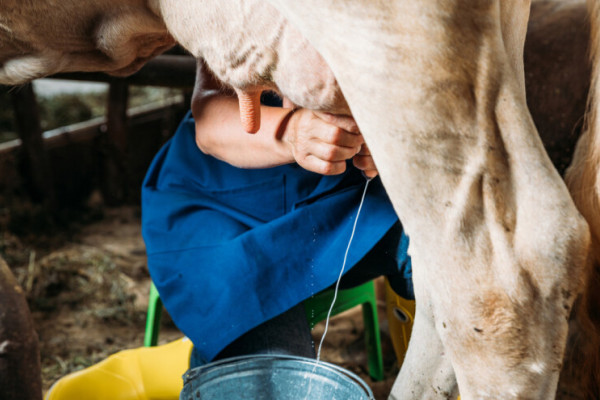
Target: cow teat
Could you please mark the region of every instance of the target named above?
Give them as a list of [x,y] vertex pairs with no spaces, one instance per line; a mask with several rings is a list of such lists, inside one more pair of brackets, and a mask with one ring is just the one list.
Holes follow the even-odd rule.
[[244,130],[249,133],[256,133],[260,128],[261,122],[260,101],[260,97],[263,90],[261,89],[252,89],[248,90],[235,89],[236,93],[238,97],[241,123]]

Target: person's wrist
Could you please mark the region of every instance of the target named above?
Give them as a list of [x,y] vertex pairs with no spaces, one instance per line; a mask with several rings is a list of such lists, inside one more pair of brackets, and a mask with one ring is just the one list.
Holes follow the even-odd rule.
[[296,112],[300,108],[293,108],[288,111],[286,115],[282,119],[278,129],[277,138],[285,144],[290,150],[293,145],[293,138],[295,130],[297,116]]

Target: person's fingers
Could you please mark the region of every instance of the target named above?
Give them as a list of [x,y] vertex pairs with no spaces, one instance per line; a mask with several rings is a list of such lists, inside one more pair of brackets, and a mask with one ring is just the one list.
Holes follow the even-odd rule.
[[332,162],[326,161],[312,155],[308,155],[307,157],[299,161],[299,164],[304,168],[311,171],[324,175],[337,175],[345,172],[346,168],[346,161],[338,161]]
[[366,155],[370,156],[371,154],[371,153],[366,143],[362,144],[360,151],[358,154],[361,155]]
[[376,170],[362,170],[363,174],[368,178],[374,178],[378,175],[378,171]]
[[322,160],[331,162],[348,160],[356,155],[359,149],[358,147],[347,147],[332,145],[327,143],[317,142],[319,141],[313,143],[310,149],[309,153],[314,156]]
[[364,142],[362,135],[346,131],[341,128],[330,125],[328,129],[322,129],[315,131],[314,136],[318,139],[326,143],[338,146],[349,147],[358,149]]
[[363,172],[367,177],[372,178],[378,175],[378,172],[374,161],[368,148],[365,143],[357,155],[353,157],[353,165],[357,168],[363,171]]
[[375,168],[375,165],[372,156],[365,155],[361,155],[360,153],[353,157],[353,161],[355,166],[360,169],[371,169]]
[[367,156],[361,155],[360,154],[353,157],[353,162],[354,166],[362,170],[375,169],[376,169],[376,167],[372,157],[371,156]]
[[364,144],[364,139],[360,133],[354,120],[350,117],[312,111],[304,109],[300,109],[293,114],[283,135],[284,140],[290,144],[294,157],[300,166],[311,171],[326,175],[333,175],[343,173],[346,169],[346,160],[352,159],[361,149]]
[[346,131],[351,132],[357,134],[361,134],[358,126],[353,118],[349,116],[340,115],[317,111],[313,111],[315,115],[328,124],[336,126]]

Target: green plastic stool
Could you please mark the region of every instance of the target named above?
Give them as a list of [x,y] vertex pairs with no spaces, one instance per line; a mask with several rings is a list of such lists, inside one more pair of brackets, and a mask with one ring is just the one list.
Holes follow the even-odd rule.
[[[374,381],[380,381],[384,379],[383,361],[377,311],[377,305],[374,282],[372,281],[353,288],[340,290],[332,311],[332,316],[340,313],[358,305],[362,305],[363,319],[368,360],[368,366],[369,374]],[[155,346],[158,342],[158,337],[162,312],[162,302],[154,284],[152,282],[150,291],[145,334],[144,339],[144,346]],[[326,319],[334,294],[333,289],[329,289],[315,295],[304,302],[306,313],[311,329],[319,322]]]

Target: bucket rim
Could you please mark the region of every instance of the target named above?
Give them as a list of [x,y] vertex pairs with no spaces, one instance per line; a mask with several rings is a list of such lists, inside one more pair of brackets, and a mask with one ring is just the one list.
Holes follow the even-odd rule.
[[259,359],[266,360],[268,359],[281,360],[300,361],[309,364],[318,365],[318,367],[328,368],[349,378],[355,382],[364,390],[367,395],[369,400],[374,400],[374,396],[371,389],[361,377],[351,371],[348,370],[335,364],[324,361],[317,361],[316,359],[292,355],[280,354],[255,354],[253,355],[246,355],[231,357],[216,361],[188,370],[183,376],[184,384],[202,372],[208,371],[218,367],[239,362]]

